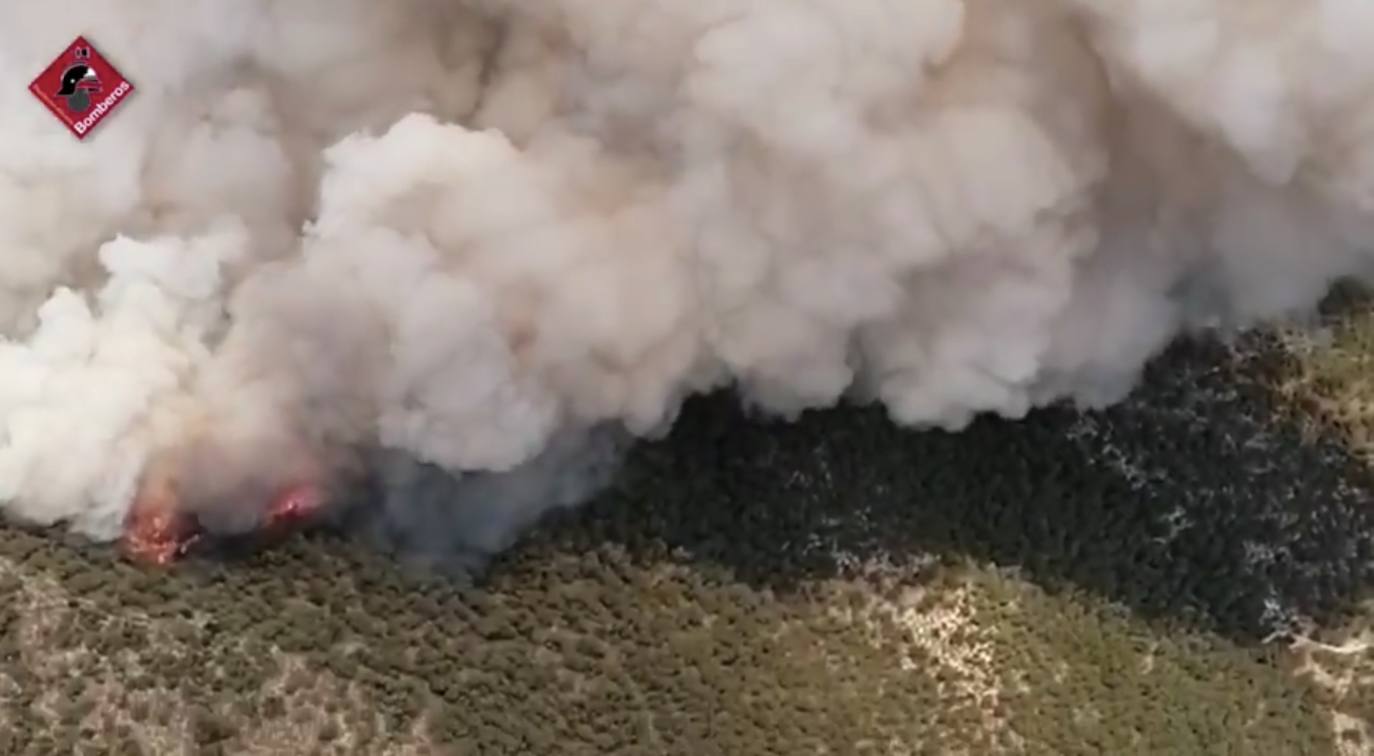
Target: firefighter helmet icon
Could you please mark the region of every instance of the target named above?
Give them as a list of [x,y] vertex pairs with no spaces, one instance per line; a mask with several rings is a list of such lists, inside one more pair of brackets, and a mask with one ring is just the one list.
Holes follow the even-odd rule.
[[82,113],[89,109],[91,104],[91,95],[101,90],[101,82],[91,63],[91,51],[89,47],[79,46],[73,50],[73,61],[62,74],[59,90],[55,93],[59,97],[64,98],[67,106],[72,112]]
[[[79,139],[84,139],[109,115],[122,106],[135,88],[102,54],[100,50],[83,36],[79,36],[68,44],[29,85],[29,92]],[[1,7],[5,0],[0,0]]]

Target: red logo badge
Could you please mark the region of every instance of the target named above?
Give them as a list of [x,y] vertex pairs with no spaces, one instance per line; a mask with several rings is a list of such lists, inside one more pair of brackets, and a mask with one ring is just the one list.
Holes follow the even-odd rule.
[[84,139],[100,123],[120,106],[134,90],[133,85],[126,79],[83,37],[78,37],[56,60],[31,83],[29,89],[40,101],[80,139]]

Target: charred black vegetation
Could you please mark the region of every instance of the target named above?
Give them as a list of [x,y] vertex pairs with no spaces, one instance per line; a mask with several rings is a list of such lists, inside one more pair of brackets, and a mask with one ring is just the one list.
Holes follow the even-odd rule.
[[[548,518],[494,559],[479,546],[451,561],[410,567],[360,542],[382,544],[371,531],[314,530],[268,550],[245,549],[160,572],[136,568],[58,534],[9,529],[0,536],[7,564],[0,671],[8,682],[6,747],[17,753],[101,747],[156,754],[159,743],[184,743],[198,753],[263,752],[273,738],[308,744],[319,753],[378,753],[404,742],[461,753],[792,753],[819,748],[854,754],[894,739],[936,752],[949,748],[1067,753],[1195,750],[1219,743],[1278,752],[1329,752],[1335,745],[1319,693],[1300,681],[1280,648],[1255,643],[1302,615],[1334,623],[1369,586],[1371,527],[1365,474],[1332,439],[1307,439],[1279,418],[1263,374],[1284,366],[1261,339],[1226,347],[1210,340],[1180,345],[1154,366],[1143,390],[1107,412],[1046,409],[1021,422],[981,421],[959,434],[899,430],[878,411],[850,408],[809,414],[793,425],[749,419],[727,395],[693,401],[669,438],[632,449],[607,490],[584,506]],[[967,613],[947,630],[916,631],[882,607],[901,605],[921,616]]]

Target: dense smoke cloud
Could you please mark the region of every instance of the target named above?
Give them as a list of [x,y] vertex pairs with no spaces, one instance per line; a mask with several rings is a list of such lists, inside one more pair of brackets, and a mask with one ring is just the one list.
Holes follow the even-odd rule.
[[[959,428],[981,411],[1014,416],[1058,398],[1101,404],[1123,396],[1143,363],[1183,329],[1290,315],[1314,304],[1335,277],[1366,272],[1374,209],[1374,6],[1363,0],[704,0],[100,0],[22,0],[0,10],[0,330],[0,494],[12,515],[45,523],[66,520],[93,537],[114,536],[141,482],[159,468],[177,470],[189,500],[232,520],[257,491],[299,476],[330,476],[378,448],[453,471],[514,471],[585,428],[618,427],[640,437],[664,431],[686,395],[733,383],[749,403],[786,416],[851,397],[881,401],[899,423]],[[75,141],[23,87],[78,34],[85,34],[139,89],[84,142]]]

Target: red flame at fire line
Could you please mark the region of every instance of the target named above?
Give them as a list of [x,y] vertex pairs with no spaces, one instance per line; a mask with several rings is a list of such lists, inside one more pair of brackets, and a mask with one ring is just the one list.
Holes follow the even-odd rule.
[[[205,538],[205,532],[193,515],[179,509],[176,496],[170,484],[160,483],[151,486],[140,494],[126,520],[121,546],[124,553],[135,561],[158,566],[169,565],[186,556],[193,547]],[[297,483],[282,490],[269,501],[263,522],[255,535],[268,539],[280,538],[304,524],[321,510],[324,504],[323,490],[315,483]]]

